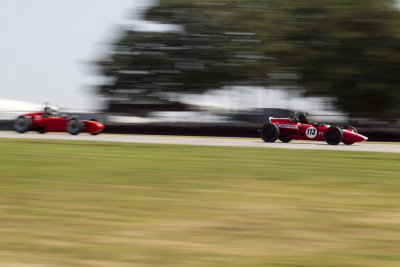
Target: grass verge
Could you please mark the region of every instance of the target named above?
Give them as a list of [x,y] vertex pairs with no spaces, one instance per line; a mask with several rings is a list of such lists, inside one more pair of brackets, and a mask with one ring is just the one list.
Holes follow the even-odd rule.
[[0,139],[0,266],[398,266],[400,262],[400,155],[387,153],[343,152],[233,147],[218,147],[67,141]]

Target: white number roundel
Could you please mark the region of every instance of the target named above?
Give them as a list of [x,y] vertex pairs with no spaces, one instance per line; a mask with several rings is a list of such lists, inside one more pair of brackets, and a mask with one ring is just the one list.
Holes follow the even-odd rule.
[[306,129],[306,134],[308,138],[312,138],[311,139],[316,137],[317,135],[317,129],[313,127],[310,127]]

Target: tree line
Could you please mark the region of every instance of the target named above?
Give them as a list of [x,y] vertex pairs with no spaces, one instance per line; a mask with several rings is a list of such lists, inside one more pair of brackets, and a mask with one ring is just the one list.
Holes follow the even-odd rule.
[[171,93],[200,93],[232,85],[263,86],[278,86],[289,90],[293,88],[302,89],[305,96],[330,96],[338,108],[351,114],[379,114],[394,115],[399,113],[400,79],[399,71],[400,61],[400,13],[393,0],[306,0],[302,1],[286,0],[221,0],[217,2],[210,0],[160,0],[158,5],[152,7],[145,13],[145,19],[165,24],[180,25],[179,30],[168,32],[146,32],[127,30],[110,46],[110,53],[98,62],[102,74],[110,78],[110,82],[98,88],[98,92],[109,97],[164,97]]

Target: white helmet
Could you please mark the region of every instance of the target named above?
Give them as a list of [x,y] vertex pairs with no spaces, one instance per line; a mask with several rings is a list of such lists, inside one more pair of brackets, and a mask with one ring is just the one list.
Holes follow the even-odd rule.
[[52,106],[50,107],[51,109],[52,115],[57,115],[59,112],[59,108],[56,106]]
[[54,116],[58,115],[59,108],[56,106],[46,106],[44,110],[45,114],[47,115]]

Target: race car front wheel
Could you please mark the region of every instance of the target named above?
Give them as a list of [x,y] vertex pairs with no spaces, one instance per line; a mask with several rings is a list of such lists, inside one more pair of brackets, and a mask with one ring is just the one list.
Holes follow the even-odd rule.
[[336,126],[331,126],[333,127],[330,127],[325,131],[324,136],[325,141],[330,145],[337,145],[342,141],[343,137],[343,132],[340,128]]
[[19,116],[13,123],[13,127],[17,132],[21,133],[25,133],[25,132],[30,130],[32,126],[32,122],[31,119],[23,116]]
[[84,127],[84,125],[81,119],[77,118],[72,118],[74,119],[69,120],[66,125],[66,129],[70,134],[75,135],[79,134],[82,130]]
[[280,131],[277,125],[269,123],[262,125],[262,127],[260,133],[261,137],[264,142],[275,142],[278,138],[280,134]]
[[[358,133],[358,132],[355,127],[351,126],[348,126],[343,129],[350,129],[354,131],[354,133]],[[354,144],[354,142],[342,142],[346,145],[350,145]]]
[[358,132],[355,127],[352,126],[348,126],[343,129],[350,129],[354,131],[355,133],[359,133]]
[[40,126],[35,129],[39,132],[38,133],[42,134],[46,133],[46,131],[44,127],[45,126]]
[[[93,119],[90,119],[90,121],[93,121],[102,123],[104,126],[104,123],[100,120],[95,118],[91,118]],[[103,130],[102,130],[98,132],[92,132],[89,134],[93,135],[97,135],[100,134]]]

